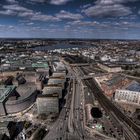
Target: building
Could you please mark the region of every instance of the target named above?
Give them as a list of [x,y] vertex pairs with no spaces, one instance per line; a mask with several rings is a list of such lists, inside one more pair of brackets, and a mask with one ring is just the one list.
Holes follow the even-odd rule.
[[36,69],[41,68],[48,69],[48,63],[47,62],[43,63],[45,62],[39,62],[35,63],[32,63],[32,67]]
[[16,130],[16,126],[14,122],[0,122],[0,134],[4,134],[10,138],[11,139],[12,139],[14,135]]
[[53,71],[56,72],[66,72],[66,68],[64,64],[61,62],[53,62]]
[[[121,89],[117,89],[115,93],[115,101],[121,104],[123,104],[123,107],[126,108],[124,109],[128,111],[135,112],[137,108],[140,108],[140,83],[139,83],[135,81],[134,81],[127,86],[128,87],[124,87]],[[134,108],[135,105],[135,110]],[[132,108],[134,109],[131,109]]]
[[98,66],[105,71],[112,73],[110,72],[114,73],[117,72],[121,72],[122,70],[122,68],[118,66],[113,65],[105,63],[98,63]]
[[129,83],[132,81],[123,76],[119,75],[114,75],[110,77],[108,78],[110,79],[107,78],[101,82],[101,86],[106,95],[110,97],[113,97],[114,92],[115,94],[116,89],[120,89],[125,86],[129,84]]
[[63,86],[63,90],[65,87],[65,81],[66,81],[65,77],[50,77],[48,81],[48,85],[53,85],[62,84]]
[[35,102],[37,94],[37,91],[33,84],[32,86],[31,84],[31,87],[28,82],[27,85],[21,85],[16,88],[16,86],[11,86],[1,87],[0,90],[0,116],[9,114],[18,113],[22,111],[23,111],[29,107]]
[[12,114],[21,112],[25,110],[31,106],[36,100],[37,95],[37,91],[35,85],[30,85],[28,82],[27,84],[18,86],[16,89],[17,92],[20,96],[16,99],[12,100],[8,99],[5,104],[5,107],[7,114]]
[[37,108],[38,114],[43,114],[47,115],[52,114],[58,114],[59,112],[59,95],[55,93],[56,94],[50,94],[42,95],[38,96],[37,101]]
[[43,87],[43,81],[38,79],[36,79],[36,84],[37,90],[41,91]]
[[9,97],[13,95],[15,92],[16,87],[14,86],[8,86],[4,87],[6,86],[1,86],[0,89],[0,115],[6,115],[7,113],[5,107],[5,103]]
[[63,98],[62,97],[62,94],[63,86],[59,84],[60,85],[48,85],[43,88],[43,93],[41,94],[45,95],[48,94],[52,94],[57,93],[59,95],[59,99]]

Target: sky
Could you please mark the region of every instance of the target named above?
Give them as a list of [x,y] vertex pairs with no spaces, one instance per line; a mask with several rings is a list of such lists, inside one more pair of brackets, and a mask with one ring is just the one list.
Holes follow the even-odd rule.
[[140,0],[0,0],[0,38],[72,38],[105,39],[140,39]]

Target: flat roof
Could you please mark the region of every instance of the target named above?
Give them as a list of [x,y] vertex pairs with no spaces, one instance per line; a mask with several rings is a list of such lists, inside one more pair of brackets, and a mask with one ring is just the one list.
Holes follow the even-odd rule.
[[110,79],[106,81],[106,83],[108,86],[112,86],[116,84],[122,80],[126,78],[125,77],[118,75],[113,76],[111,79]]
[[35,68],[48,68],[48,63],[32,63],[32,67]]
[[21,98],[29,96],[30,94],[36,91],[36,87],[35,84],[26,83],[28,84],[19,85],[16,89],[17,92],[19,93],[20,97]]
[[0,89],[0,102],[3,102],[11,93],[16,87],[17,86],[5,86],[7,87],[1,86]]
[[140,83],[139,83],[135,81],[129,85],[126,89],[127,90],[138,92],[140,92]]

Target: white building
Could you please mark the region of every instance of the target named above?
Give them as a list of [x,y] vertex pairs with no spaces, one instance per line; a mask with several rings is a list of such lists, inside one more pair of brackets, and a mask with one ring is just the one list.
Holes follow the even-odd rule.
[[102,62],[103,61],[108,61],[112,58],[110,56],[106,55],[105,55],[100,58]]
[[129,86],[123,89],[120,89],[116,90],[115,95],[115,101],[120,102],[122,102],[132,104],[140,105],[140,83],[139,83],[135,81],[133,81]]

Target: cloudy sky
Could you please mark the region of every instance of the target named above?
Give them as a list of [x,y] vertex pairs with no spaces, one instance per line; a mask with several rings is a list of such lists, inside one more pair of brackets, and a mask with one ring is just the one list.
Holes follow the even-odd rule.
[[0,37],[21,38],[84,38],[121,39],[140,39],[140,0],[0,0]]

